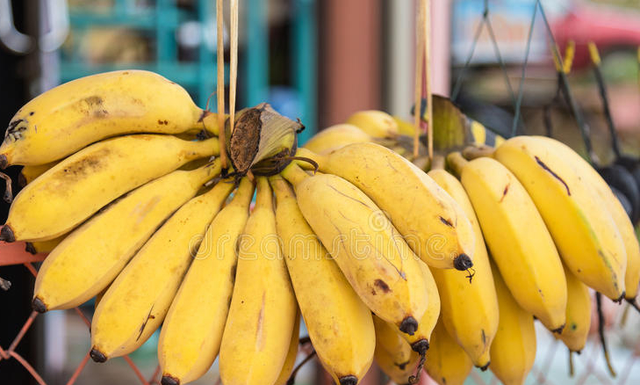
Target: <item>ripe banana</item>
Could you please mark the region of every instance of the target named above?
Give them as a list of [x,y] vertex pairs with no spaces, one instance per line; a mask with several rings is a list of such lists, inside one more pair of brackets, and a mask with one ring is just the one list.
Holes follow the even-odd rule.
[[296,155],[303,157],[307,157],[318,163],[321,171],[336,175],[347,180],[363,191],[391,220],[414,252],[429,266],[437,268],[455,268],[459,270],[465,270],[472,266],[473,248],[475,243],[473,229],[465,214],[458,204],[424,172],[399,155],[384,147],[373,143],[357,143],[342,148],[325,157],[300,149]]
[[565,267],[565,274],[567,282],[568,296],[568,300],[566,312],[566,325],[561,334],[555,336],[563,341],[570,351],[579,352],[583,349],[586,343],[591,323],[591,296],[587,287]]
[[375,331],[370,311],[360,299],[326,250],[319,241],[300,210],[291,186],[280,176],[273,176],[270,181],[277,199],[276,218],[277,232],[282,244],[282,249],[298,303],[315,350],[322,364],[338,384],[358,383],[363,377],[372,363],[375,345]]
[[431,340],[431,346],[426,355],[425,368],[430,377],[440,385],[462,385],[471,371],[473,364],[470,358],[457,342],[447,331],[444,320],[440,319],[434,329]]
[[42,241],[27,242],[25,250],[32,254],[45,253],[49,253],[53,251],[65,238],[66,234],[61,236],[50,240]]
[[59,163],[24,188],[16,197],[10,209],[7,221],[0,234],[0,238],[6,241],[23,240],[27,241],[52,239],[67,232],[81,223],[111,201],[136,187],[170,172],[192,160],[218,154],[218,140],[215,138],[199,142],[184,141],[168,135],[132,135],[102,141],[86,148]]
[[418,322],[419,326],[414,335],[402,334],[406,341],[410,344],[411,348],[423,357],[429,348],[429,342],[434,328],[440,315],[441,307],[441,301],[437,286],[431,271],[424,262],[418,261],[419,266],[427,287],[427,297],[428,299],[427,308],[423,316]]
[[625,287],[626,291],[625,298],[632,301],[637,295],[640,282],[640,248],[634,227],[621,203],[616,197],[607,183],[590,164],[569,147],[561,142],[547,137],[535,137],[554,149],[570,164],[575,167],[576,171],[581,177],[585,178],[590,187],[595,189],[600,199],[612,217],[619,231],[624,243],[627,259],[627,265],[625,275]]
[[324,129],[319,132],[305,143],[304,148],[319,154],[327,154],[333,151],[353,143],[368,142],[372,141],[375,139],[356,126],[349,124],[337,124]]
[[255,208],[249,218],[240,242],[235,286],[220,349],[220,376],[225,385],[243,385],[272,384],[277,380],[286,360],[297,312],[297,305],[282,255],[276,232],[276,222],[272,204],[272,191],[266,178],[258,177],[258,188]]
[[534,203],[516,177],[502,164],[491,158],[478,158],[468,162],[458,153],[451,153],[448,159],[458,174],[474,208],[489,249],[508,286],[519,305],[536,316],[550,330],[560,333],[565,323],[565,312],[567,301],[567,292],[562,264],[552,238]]
[[288,384],[289,380],[294,369],[299,350],[300,332],[300,316],[299,311],[296,315],[290,343],[288,352],[282,368],[278,378],[273,385],[284,385]]
[[206,373],[218,354],[233,290],[237,260],[236,248],[239,237],[245,226],[254,189],[253,183],[245,178],[241,183],[232,201],[216,215],[204,236],[192,263],[169,309],[162,328],[158,345],[158,357],[162,372],[162,385],[176,385],[194,381]]
[[232,183],[221,182],[208,192],[192,199],[171,216],[145,244],[113,282],[100,301],[98,305],[91,324],[91,358],[97,362],[104,362],[108,359],[128,354],[142,345],[161,324],[179,287],[183,277],[196,253],[203,234],[226,199],[233,187]]
[[18,182],[21,187],[23,187],[30,183],[38,177],[59,163],[59,161],[52,162],[41,165],[28,166],[24,166],[18,176]]
[[567,157],[560,154],[545,142],[530,137],[520,136],[508,140],[495,150],[494,157],[512,171],[526,189],[544,219],[566,265],[582,282],[614,300],[620,300],[624,297],[625,287],[626,251],[619,231],[612,217],[580,173],[567,162]]
[[398,134],[398,125],[392,116],[382,111],[374,110],[367,110],[365,111],[360,111],[353,114],[347,119],[345,123],[354,125],[374,138],[392,138]]
[[396,123],[398,127],[398,133],[402,135],[406,135],[412,137],[415,135],[416,128],[415,127],[414,123],[412,122],[407,121],[397,116],[392,116],[393,119]]
[[409,378],[415,370],[420,357],[403,338],[395,326],[390,325],[376,316],[374,316],[375,334],[375,359],[385,374],[391,378],[391,380],[398,384],[407,384]]
[[12,165],[42,165],[65,157],[94,142],[110,137],[133,133],[158,133],[173,134],[185,132],[197,125],[205,112],[195,105],[186,91],[182,87],[155,73],[137,70],[124,70],[104,73],[85,77],[61,85],[35,98],[21,108],[14,116],[10,122],[0,149],[0,168]]
[[418,265],[419,261],[407,244],[381,210],[361,191],[351,183],[335,175],[321,174],[310,176],[293,162],[281,174],[294,185],[300,210],[311,227],[332,256],[353,288],[367,306],[379,317],[395,325],[403,332],[412,335],[419,326],[418,322],[426,311],[428,300],[426,283]]
[[500,317],[498,329],[490,350],[491,358],[491,364],[489,368],[504,385],[522,385],[533,365],[536,353],[536,339],[533,316],[521,308],[511,294],[497,268],[492,263],[492,269],[498,300]]
[[203,183],[220,173],[219,160],[192,171],[176,171],[146,184],[131,192],[113,203],[68,235],[49,255],[43,263],[36,278],[33,306],[39,312],[56,309],[67,309],[80,305],[95,296],[112,282],[135,253],[140,249],[167,217],[195,195]]
[[490,360],[489,349],[498,327],[498,304],[486,247],[481,229],[471,203],[460,181],[443,169],[434,169],[428,173],[464,210],[473,227],[475,235],[474,273],[471,282],[465,273],[452,270],[432,269],[433,276],[437,284],[442,304],[441,319],[448,332],[460,345],[466,352],[477,367],[486,368]]

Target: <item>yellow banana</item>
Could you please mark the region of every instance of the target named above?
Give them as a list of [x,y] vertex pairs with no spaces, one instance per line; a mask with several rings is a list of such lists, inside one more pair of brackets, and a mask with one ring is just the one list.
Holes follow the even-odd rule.
[[337,124],[321,130],[305,143],[304,148],[319,154],[326,154],[352,143],[369,142],[375,139],[356,126],[349,124]]
[[296,316],[288,352],[279,376],[274,385],[285,385],[287,384],[294,369],[299,350],[300,326],[300,315],[299,312]]
[[434,381],[441,385],[462,385],[469,374],[473,366],[471,359],[452,336],[448,332],[444,324],[444,320],[440,318],[432,334],[430,348],[427,353],[425,364],[425,370]]
[[347,119],[345,123],[355,125],[371,136],[377,138],[388,138],[393,137],[398,134],[398,125],[392,116],[382,111],[374,110],[366,110],[364,111],[360,111],[353,114]]
[[145,244],[113,282],[100,301],[98,305],[91,324],[91,358],[97,362],[104,362],[108,359],[128,354],[142,345],[161,324],[179,287],[183,277],[196,253],[202,236],[232,189],[234,184],[221,182],[208,192],[192,199],[171,216]]
[[371,313],[354,291],[304,218],[298,206],[293,190],[285,180],[278,176],[273,176],[271,182],[277,198],[276,219],[277,231],[282,244],[282,249],[298,303],[315,350],[322,364],[337,383],[360,382],[372,363],[375,345],[375,334]]
[[489,249],[514,297],[519,305],[536,316],[550,330],[560,333],[565,323],[565,312],[567,301],[567,292],[562,264],[553,240],[534,203],[516,177],[502,164],[491,158],[478,158],[468,162],[458,153],[452,153],[448,158],[461,177],[461,181],[474,208]]
[[170,172],[191,160],[218,154],[218,140],[215,138],[199,142],[184,141],[168,135],[132,135],[102,141],[86,148],[61,162],[28,185],[17,195],[10,209],[7,221],[0,234],[0,238],[6,241],[22,240],[27,241],[52,239],[67,232],[78,225],[111,201],[136,187]]
[[218,354],[233,289],[237,262],[236,247],[238,239],[245,226],[254,189],[253,183],[245,178],[241,183],[232,201],[216,215],[204,236],[192,263],[171,305],[162,328],[158,345],[158,357],[162,372],[162,384],[167,385],[178,385],[193,381],[205,374],[212,364]]
[[494,284],[485,243],[479,224],[471,203],[460,181],[443,169],[435,169],[428,173],[464,210],[473,227],[475,235],[474,273],[470,283],[466,274],[458,271],[439,269],[432,269],[433,276],[437,284],[442,304],[441,318],[442,322],[451,336],[455,339],[466,352],[477,367],[486,368],[490,360],[489,349],[498,327],[498,307]]
[[361,191],[351,183],[335,175],[323,174],[310,176],[293,162],[281,174],[294,185],[297,199],[301,212],[322,243],[333,257],[347,279],[363,301],[376,315],[399,328],[402,332],[412,335],[417,329],[428,303],[426,283],[419,267],[419,261],[407,244],[381,210]]
[[0,167],[5,168],[10,165],[41,165],[63,158],[92,143],[109,137],[132,133],[158,133],[175,134],[187,131],[195,126],[205,113],[194,104],[186,90],[165,78],[152,72],[136,70],[124,70],[104,73],[85,77],[64,84],[44,93],[30,101],[17,112],[10,122],[0,149]]
[[434,181],[424,172],[401,156],[382,146],[372,143],[357,143],[342,148],[326,156],[320,156],[301,148],[296,155],[310,158],[318,163],[321,171],[336,175],[347,180],[363,191],[388,216],[414,252],[429,266],[439,268],[455,268],[459,270],[465,270],[472,266],[473,248],[475,243],[473,229],[461,207]]
[[492,269],[499,305],[500,319],[497,333],[491,346],[491,364],[489,368],[496,376],[502,382],[506,385],[519,385],[523,384],[535,361],[536,349],[536,338],[533,318],[531,314],[522,309],[514,299],[496,267],[492,263]]
[[272,191],[266,178],[261,176],[257,181],[258,188],[255,208],[249,217],[243,234],[240,240],[236,279],[231,303],[222,339],[219,362],[222,382],[226,385],[235,385],[272,384],[277,380],[286,360],[297,312],[297,305],[282,255],[276,232],[276,222],[272,204]]
[[392,116],[393,119],[396,123],[398,127],[398,133],[404,135],[410,136],[413,137],[416,129],[414,124],[411,122],[405,120],[397,116]]
[[42,165],[24,166],[18,176],[18,181],[19,185],[23,187],[30,183],[38,177],[59,163],[59,161],[56,161],[48,163]]
[[404,339],[395,326],[389,324],[374,315],[375,333],[375,359],[385,374],[390,377],[393,382],[400,384],[406,384],[415,370],[420,357]]
[[568,296],[568,302],[566,312],[566,325],[561,334],[553,336],[562,340],[570,351],[580,352],[585,346],[591,324],[591,297],[588,288],[565,267],[565,274],[567,282]]
[[561,142],[547,137],[536,137],[554,149],[569,163],[575,167],[576,171],[579,175],[587,180],[590,188],[594,188],[604,205],[611,215],[613,220],[617,226],[624,243],[627,259],[627,265],[625,275],[625,298],[632,301],[637,295],[640,282],[640,248],[634,227],[622,205],[613,193],[607,183],[593,167],[585,160],[569,147]]
[[131,192],[113,203],[68,235],[49,255],[43,263],[36,278],[33,306],[37,311],[72,308],[86,302],[108,286],[120,272],[131,258],[163,222],[171,214],[196,194],[204,182],[219,174],[221,166],[217,160],[212,163],[192,171],[176,171],[146,184]]
[[53,251],[65,238],[67,234],[61,236],[50,240],[42,241],[26,242],[26,251],[32,254],[45,253],[49,253]]

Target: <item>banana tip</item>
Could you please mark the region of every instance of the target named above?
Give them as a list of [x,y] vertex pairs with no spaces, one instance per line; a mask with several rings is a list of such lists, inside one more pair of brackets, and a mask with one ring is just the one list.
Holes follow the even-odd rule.
[[424,356],[429,348],[429,343],[427,339],[421,339],[411,344],[411,348],[416,352],[422,356]]
[[565,324],[564,324],[559,327],[550,331],[552,331],[552,333],[557,334],[561,334],[565,326]]
[[46,305],[40,298],[36,296],[32,301],[32,309],[39,313],[44,313],[48,310]]
[[164,374],[161,380],[161,384],[164,385],[180,385],[180,380],[170,375],[166,374]]
[[9,165],[9,161],[6,155],[5,154],[1,154],[3,155],[0,155],[0,169],[4,169],[8,167]]
[[626,292],[623,291],[619,298],[613,301],[619,304],[621,304],[624,299],[626,295]]
[[29,252],[29,253],[34,255],[37,254],[37,251],[34,246],[31,242],[26,242],[25,247],[25,251]]
[[356,376],[352,375],[347,375],[349,376],[344,376],[339,378],[339,381],[340,385],[357,385],[358,381],[358,379]]
[[107,359],[106,355],[99,351],[97,348],[93,347],[90,352],[90,356],[93,360],[95,362],[99,363],[103,363],[107,361]]
[[480,370],[484,372],[485,371],[487,370],[490,364],[490,362],[488,362],[484,365],[479,367]]
[[2,241],[10,243],[15,241],[15,236],[13,231],[9,225],[5,224],[0,231],[0,241]]
[[415,318],[411,317],[413,316],[409,316],[402,320],[402,321],[399,327],[400,331],[407,334],[412,335],[414,334],[418,327],[418,323]]
[[463,271],[467,270],[473,266],[473,262],[469,256],[463,253],[454,258],[453,262],[455,270]]

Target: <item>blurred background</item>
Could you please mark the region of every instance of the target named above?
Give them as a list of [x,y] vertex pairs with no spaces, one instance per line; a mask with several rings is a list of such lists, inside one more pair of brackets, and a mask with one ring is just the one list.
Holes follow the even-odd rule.
[[[575,57],[567,82],[592,141],[595,154],[604,164],[613,160],[610,136],[587,44],[592,41],[598,46],[602,59],[601,67],[614,123],[626,154],[640,155],[640,2],[636,0],[541,0],[552,36],[548,32],[540,13],[532,24],[536,0],[431,0],[431,77],[434,93],[451,97],[464,113],[504,136],[509,136],[514,126],[514,103],[522,86],[521,119],[516,126],[518,133],[549,133],[584,153],[584,143],[570,106],[558,95],[559,81],[551,52],[553,35],[562,54],[567,46],[575,43]],[[342,122],[356,110],[380,109],[410,120],[414,82],[416,0],[244,0],[240,2],[238,105],[241,109],[267,100],[282,114],[301,119],[307,128],[301,135],[302,143],[322,127]],[[215,110],[216,65],[215,1],[211,0],[0,0],[0,122],[7,122],[27,100],[63,82],[94,73],[125,68],[139,68],[154,71],[184,86],[201,108],[208,104]],[[64,384],[89,349],[88,329],[74,312],[53,312],[38,318],[17,349],[52,384]],[[23,266],[2,267],[3,277],[15,283],[14,289],[0,295],[0,346],[8,346],[30,312],[32,277]],[[623,371],[620,379],[609,383],[640,384],[639,315],[630,313],[624,328],[617,328],[610,341],[616,366]],[[568,383],[566,351],[541,329],[539,336],[537,367],[529,380],[533,383]],[[106,364],[89,363],[78,379],[78,384],[140,383],[126,362],[118,358]],[[576,359],[576,383],[608,383],[607,377],[591,373],[604,370],[598,345]],[[37,382],[14,360],[0,363],[0,384],[28,384]],[[156,366],[156,336],[131,356],[147,378]],[[299,374],[299,384],[327,383],[314,360]],[[469,383],[491,383],[491,376],[475,371]],[[385,384],[384,376],[374,369],[365,384]],[[614,307],[609,311],[612,326],[622,319],[622,308]],[[214,383],[217,376],[215,367],[197,384]],[[225,49],[228,43],[228,20],[225,20]],[[92,304],[83,309],[90,316]]]

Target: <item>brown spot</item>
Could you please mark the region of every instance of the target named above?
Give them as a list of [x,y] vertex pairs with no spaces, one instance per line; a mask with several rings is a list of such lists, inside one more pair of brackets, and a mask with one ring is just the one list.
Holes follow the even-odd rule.
[[104,148],[97,151],[96,152],[69,164],[64,168],[56,172],[53,177],[54,179],[62,174],[64,178],[82,179],[86,176],[94,173],[105,166],[105,162],[110,152],[109,148]]
[[505,187],[503,191],[503,194],[499,202],[502,202],[507,194],[509,190],[510,184],[509,182]]
[[400,370],[404,370],[406,367],[410,362],[411,361],[405,361],[407,362],[399,363],[399,364],[394,362],[394,366],[395,364]]
[[160,120],[160,119],[156,122],[160,125],[166,125],[168,123],[167,120]]
[[103,102],[103,99],[99,96],[91,96],[84,99],[84,101],[91,107],[97,106],[101,106]]
[[129,73],[130,72],[126,71],[121,74],[123,75],[128,75]]
[[536,161],[544,170],[548,172],[554,177],[562,183],[566,189],[568,195],[571,196],[571,193],[569,187],[565,181],[557,174],[553,171],[541,160],[536,156],[534,156]]
[[453,226],[452,222],[440,216],[439,218],[442,223],[450,227],[454,227]]
[[155,315],[154,317],[151,313],[153,309],[154,305],[152,305],[147,316],[145,320],[142,324],[139,330],[139,334],[136,339],[136,341],[138,341],[142,335],[145,327],[150,319],[155,319]]
[[32,111],[31,111],[29,114],[29,116],[32,116],[36,113]]
[[376,279],[374,283],[375,286],[380,289],[385,293],[387,293],[391,291],[390,287],[384,281],[380,279]]

